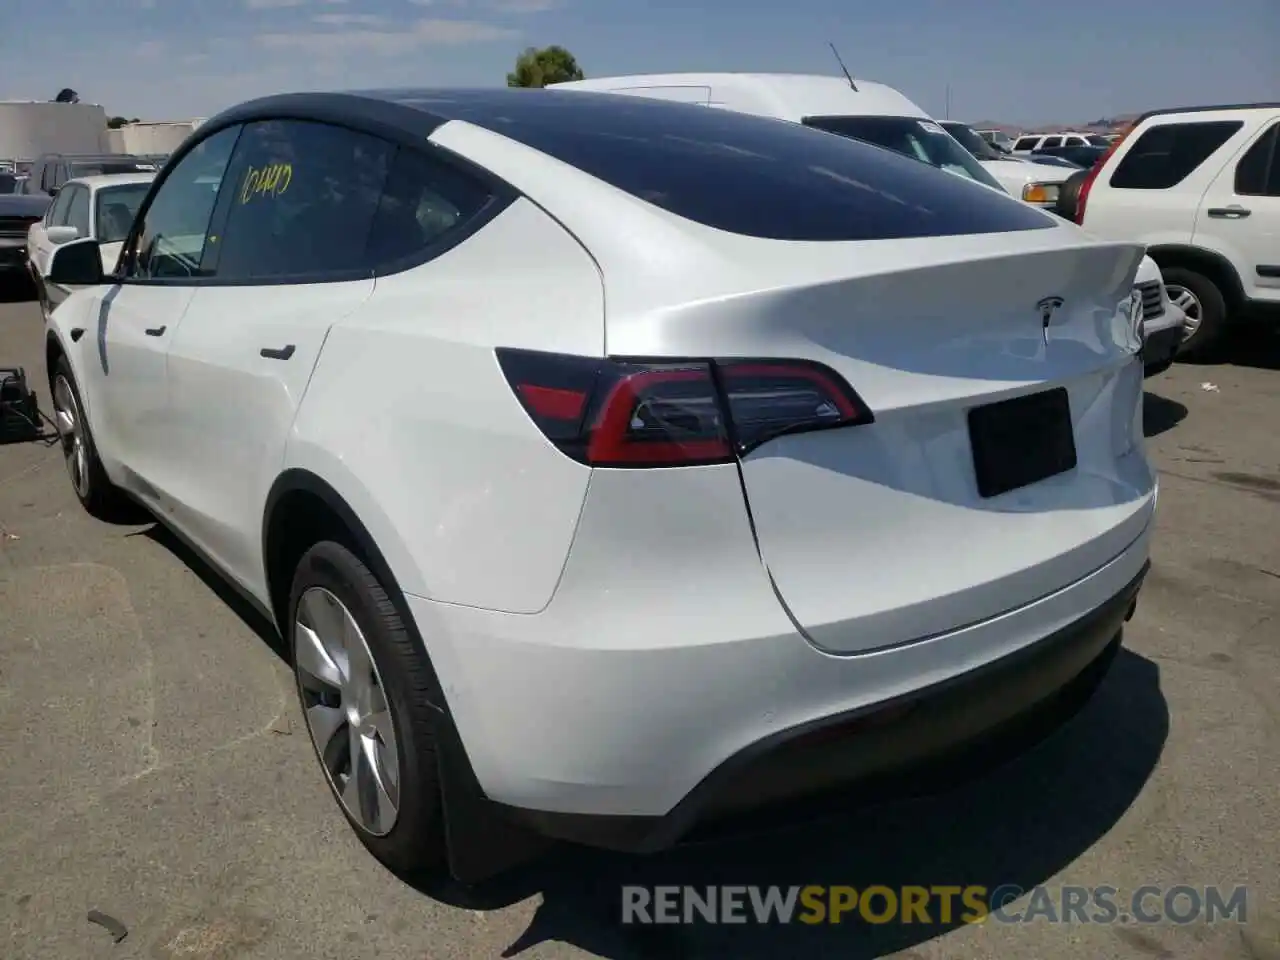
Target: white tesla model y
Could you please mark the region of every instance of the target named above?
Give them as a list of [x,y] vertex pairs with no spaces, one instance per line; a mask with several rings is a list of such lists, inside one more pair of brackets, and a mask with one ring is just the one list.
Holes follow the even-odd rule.
[[396,870],[448,864],[463,878],[483,875],[500,829],[642,851],[669,845],[706,817],[928,762],[984,737],[1104,673],[1145,574],[1157,489],[1142,437],[1141,303],[1132,296],[1141,245],[1093,240],[1073,225],[908,157],[793,124],[663,101],[507,89],[288,95],[249,102],[205,123],[169,161],[141,207],[115,273],[104,276],[95,241],[69,242],[53,251],[47,280],[77,289],[50,317],[46,338],[52,393],[71,479],[86,508],[103,513],[124,495],[148,507],[272,617],[293,650],[301,704],[325,775],[342,810],[369,850]]

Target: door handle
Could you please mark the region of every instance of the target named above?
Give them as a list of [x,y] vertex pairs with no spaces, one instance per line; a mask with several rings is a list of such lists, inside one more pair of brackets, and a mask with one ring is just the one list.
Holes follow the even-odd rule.
[[1227,219],[1244,219],[1251,215],[1251,210],[1238,206],[1232,206],[1224,208],[1211,208],[1207,210],[1207,214],[1210,218]]
[[294,344],[290,344],[278,349],[270,348],[261,348],[260,355],[265,358],[271,359],[286,360],[290,359],[294,353],[296,348]]
[[145,329],[146,336],[158,337],[163,335],[168,327],[162,325],[162,326],[154,328],[149,328]]

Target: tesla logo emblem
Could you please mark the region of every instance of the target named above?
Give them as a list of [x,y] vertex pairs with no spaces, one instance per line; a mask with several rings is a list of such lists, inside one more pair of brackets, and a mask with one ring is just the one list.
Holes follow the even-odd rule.
[[1046,345],[1048,341],[1048,330],[1056,310],[1062,306],[1064,302],[1063,298],[1055,296],[1043,298],[1035,305],[1040,314],[1042,326],[1042,332]]

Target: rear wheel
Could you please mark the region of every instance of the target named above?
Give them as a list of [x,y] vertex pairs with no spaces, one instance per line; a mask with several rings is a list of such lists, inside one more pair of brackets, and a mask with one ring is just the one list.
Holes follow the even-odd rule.
[[340,543],[325,540],[309,548],[297,566],[290,597],[289,639],[302,709],[317,754],[334,797],[359,838],[375,857],[398,874],[413,874],[438,868],[446,860],[442,800],[436,754],[435,709],[430,700],[427,662],[405,626],[406,614],[399,610],[381,583],[358,556]]
[[1186,317],[1183,342],[1179,350],[1179,357],[1194,360],[1209,359],[1222,342],[1226,331],[1227,309],[1226,300],[1221,290],[1215,282],[1197,271],[1180,267],[1171,267],[1162,271],[1165,285],[1171,301],[1183,310]]

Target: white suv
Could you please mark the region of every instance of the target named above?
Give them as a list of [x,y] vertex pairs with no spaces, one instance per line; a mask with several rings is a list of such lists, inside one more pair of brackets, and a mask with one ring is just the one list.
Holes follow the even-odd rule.
[[461,879],[481,877],[531,833],[641,851],[669,844],[699,820],[843,781],[893,772],[1080,703],[1108,671],[1147,568],[1157,481],[1143,449],[1141,245],[1098,241],[1061,218],[889,150],[793,124],[651,99],[503,88],[293,95],[249,102],[201,125],[166,164],[143,202],[112,275],[92,238],[61,243],[50,255],[50,281],[76,288],[47,319],[47,353],[56,421],[76,495],[93,510],[127,492],[180,534],[276,623],[291,647],[303,717],[334,798],[366,847],[398,871],[449,864]]
[[1183,354],[1206,356],[1220,340],[1230,319],[1261,313],[1275,314],[1280,300],[1280,103],[1154,111],[1141,117],[1092,170],[1073,176],[1063,188],[1058,212],[1101,238],[1141,241],[1159,265],[1172,298],[1188,316]]

